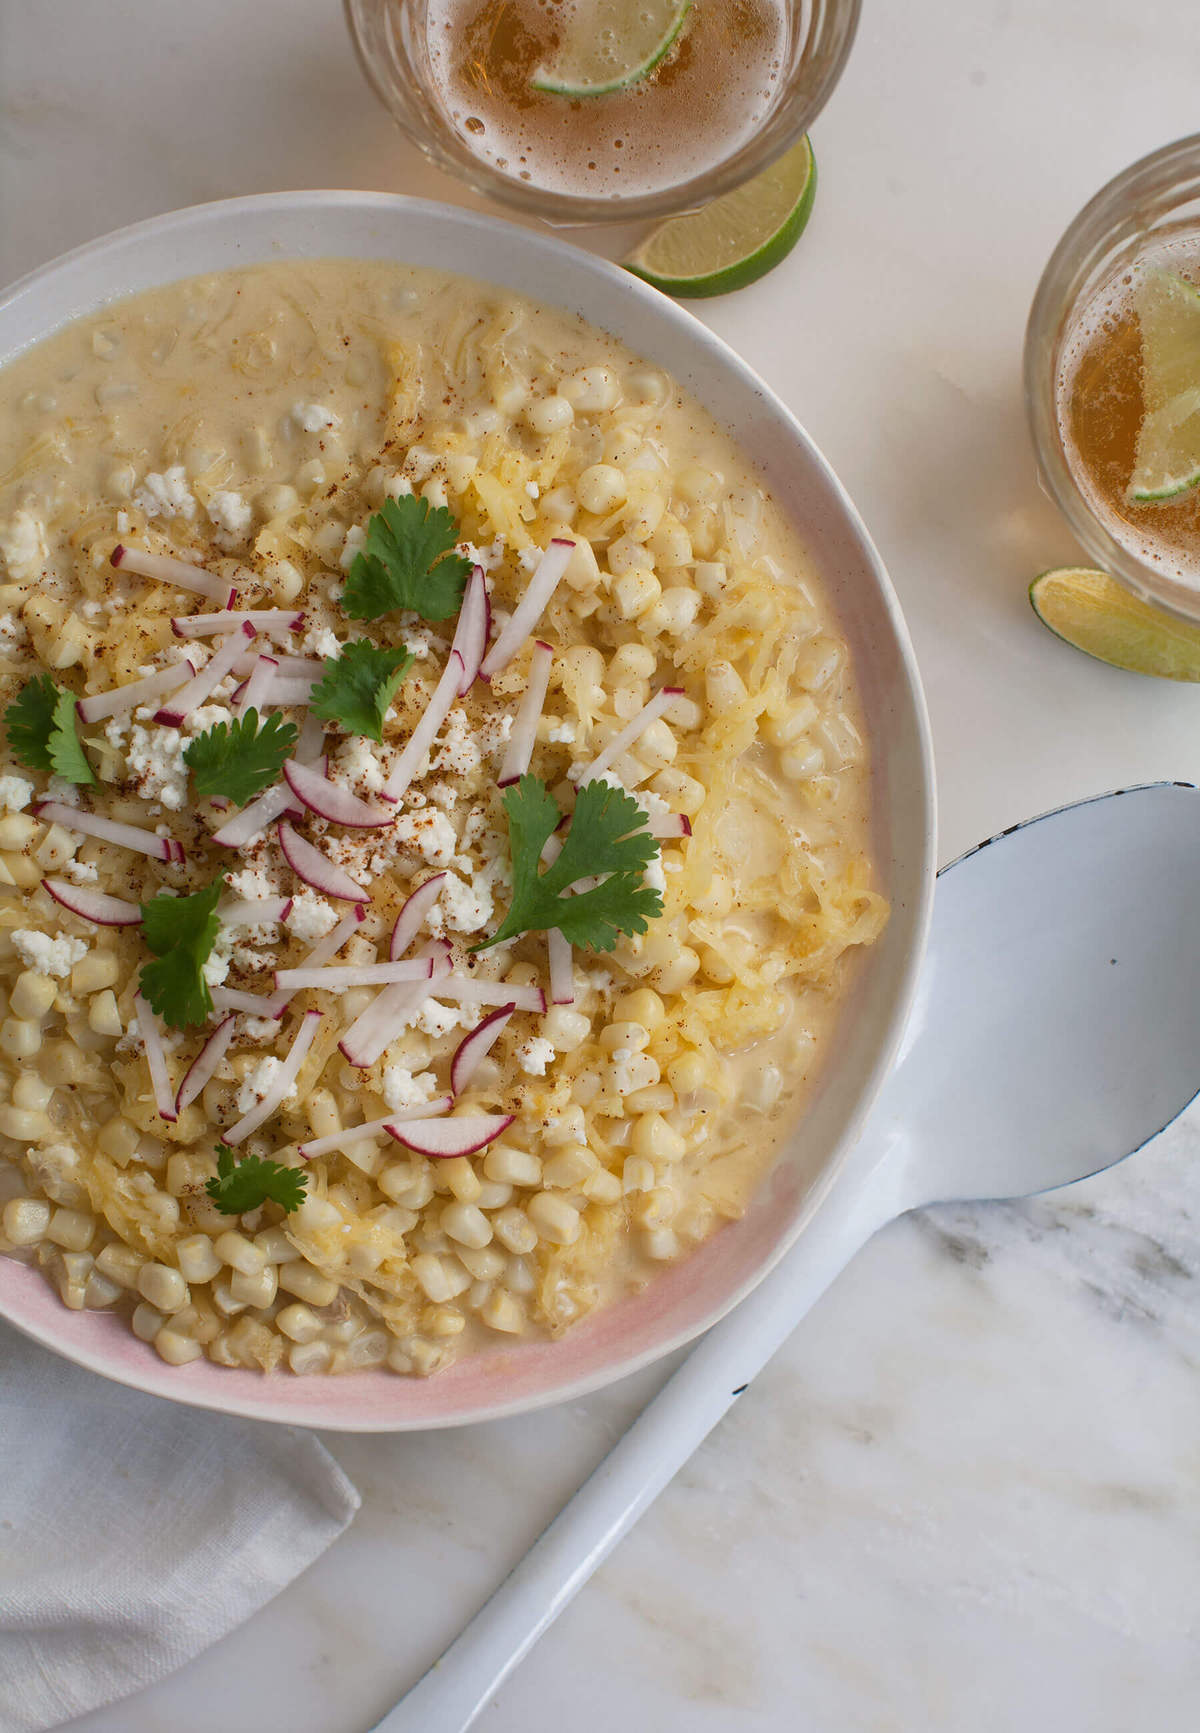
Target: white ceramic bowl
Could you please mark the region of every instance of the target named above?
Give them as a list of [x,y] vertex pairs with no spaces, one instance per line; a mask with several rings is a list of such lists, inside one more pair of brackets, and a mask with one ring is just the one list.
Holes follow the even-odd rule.
[[815,1091],[748,1212],[636,1296],[591,1316],[558,1341],[496,1347],[423,1381],[375,1371],[329,1378],[269,1377],[198,1362],[182,1369],[168,1367],[116,1317],[66,1310],[39,1273],[0,1255],[0,1314],[49,1348],[112,1379],[172,1399],[268,1420],[356,1431],[417,1429],[493,1418],[580,1396],[678,1347],[710,1326],[755,1285],[803,1232],[856,1133],[892,1058],[906,1015],[927,928],[934,871],[933,777],[928,722],[907,632],[885,570],[851,502],[813,442],[764,383],[697,319],[622,270],[562,242],[477,214],[395,196],[309,191],[238,199],[162,216],[93,242],[25,278],[0,299],[0,361],[114,299],[190,275],[270,260],[323,257],[383,258],[481,277],[584,316],[666,370],[731,432],[796,522],[849,638],[874,746],[874,854],[893,909],[884,938],[863,957]]

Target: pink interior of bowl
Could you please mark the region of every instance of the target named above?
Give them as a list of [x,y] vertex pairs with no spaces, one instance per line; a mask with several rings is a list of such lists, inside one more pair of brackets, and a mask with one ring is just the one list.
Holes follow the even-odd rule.
[[107,1376],[167,1397],[266,1419],[350,1430],[401,1430],[491,1418],[579,1395],[670,1351],[712,1324],[761,1278],[805,1227],[883,1076],[902,1027],[927,926],[934,865],[931,763],[927,722],[907,634],[884,570],[848,498],[808,437],[756,376],[698,322],[626,273],[559,242],[468,212],[382,195],[306,192],[230,201],[151,221],[91,245],[24,280],[0,304],[0,360],[106,301],[184,276],[280,257],[383,257],[480,276],[583,315],[664,368],[734,435],[800,529],[850,642],[874,748],[874,852],[893,907],[884,938],[862,959],[834,1041],[803,1116],[746,1214],[632,1298],[592,1315],[558,1341],[497,1346],[422,1382],[379,1371],[321,1379],[231,1371],[202,1360],[185,1368],[169,1368],[115,1316],[66,1310],[38,1272],[0,1256],[0,1314],[40,1342]]

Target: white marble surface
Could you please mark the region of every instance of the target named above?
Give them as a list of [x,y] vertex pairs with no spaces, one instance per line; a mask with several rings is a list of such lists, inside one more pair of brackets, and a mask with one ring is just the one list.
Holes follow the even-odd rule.
[[[492,1733],[569,1724],[576,1733],[813,1729],[813,1733],[1192,1732],[1200,1703],[1200,1309],[1200,1114],[1194,1112],[1128,1165],[1061,1196],[1022,1206],[943,1210],[897,1224],[870,1246],[482,1718]],[[762,285],[699,309],[792,403],[843,476],[879,542],[907,611],[927,684],[939,757],[943,859],[1019,817],[1109,786],[1200,773],[1197,693],[1116,674],[1075,655],[1037,628],[1023,594],[1031,574],[1076,552],[1036,485],[1019,399],[1024,314],[1046,254],[1075,209],[1118,167],[1195,125],[1195,46],[1176,0],[970,0],[955,8],[918,0],[908,7],[871,5],[846,78],[814,132],[822,176],[815,215],[797,253]],[[360,81],[333,0],[0,0],[0,276],[11,277],[93,234],[170,207],[228,194],[307,185],[386,187],[469,201],[402,147]],[[356,1526],[302,1581],[171,1682],[77,1724],[81,1733],[360,1733],[455,1632],[654,1386],[653,1375],[572,1407],[468,1433],[331,1442],[366,1497]]]

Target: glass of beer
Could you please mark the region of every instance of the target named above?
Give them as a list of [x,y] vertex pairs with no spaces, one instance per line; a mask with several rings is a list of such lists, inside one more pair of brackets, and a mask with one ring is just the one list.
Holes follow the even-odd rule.
[[1194,135],[1143,158],[1106,185],[1076,217],[1050,259],[1032,305],[1025,346],[1025,399],[1043,483],[1092,560],[1138,595],[1188,618],[1200,619],[1200,135]]
[[351,34],[365,74],[405,134],[430,158],[484,193],[554,222],[584,223],[659,217],[694,208],[742,183],[777,157],[806,131],[835,86],[853,41],[861,0],[343,0]]

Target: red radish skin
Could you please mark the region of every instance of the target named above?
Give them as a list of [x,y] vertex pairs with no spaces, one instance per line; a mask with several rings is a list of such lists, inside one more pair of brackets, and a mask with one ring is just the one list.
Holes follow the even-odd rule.
[[290,1001],[290,995],[274,994],[270,998],[235,989],[214,986],[212,993],[214,1007],[219,1010],[243,1013],[266,1019],[279,1020]]
[[370,804],[335,784],[314,768],[299,764],[292,760],[283,766],[283,776],[292,792],[301,803],[317,816],[347,828],[376,829],[387,827],[395,822],[396,813]]
[[431,997],[481,1005],[503,1005],[511,1002],[517,1009],[542,1014],[546,1011],[546,998],[542,990],[531,985],[479,979],[453,975],[438,983]]
[[430,958],[414,958],[391,962],[360,965],[310,967],[276,970],[274,976],[277,989],[295,991],[307,988],[336,992],[343,992],[362,986],[383,986],[402,983],[427,982],[432,978],[434,961]]
[[460,1043],[451,1062],[451,1087],[455,1095],[463,1093],[476,1069],[503,1032],[516,1009],[516,1005],[510,1002],[487,1015]]
[[518,781],[529,768],[536,737],[538,723],[542,715],[551,669],[553,653],[549,645],[540,640],[534,646],[531,659],[529,681],[521,701],[498,778],[498,786],[504,788]]
[[297,632],[302,629],[305,619],[304,614],[286,610],[265,609],[233,612],[229,610],[213,613],[173,617],[171,623],[174,635],[181,638],[200,638],[227,633],[249,623],[256,631],[268,634]]
[[436,903],[448,876],[445,871],[433,876],[412,892],[402,907],[394,924],[389,947],[389,957],[391,961],[398,961],[417,936],[428,913]]
[[350,1064],[361,1069],[368,1068],[378,1060],[401,1031],[416,1006],[435,989],[434,984],[449,973],[449,947],[441,940],[431,942],[422,954],[430,958],[432,967],[428,981],[394,984],[383,989],[346,1031],[339,1042],[339,1049]]
[[342,1130],[316,1140],[298,1146],[297,1153],[304,1159],[312,1159],[358,1141],[362,1141],[385,1133],[389,1124],[402,1122],[406,1120],[432,1118],[448,1111],[453,1104],[451,1095],[444,1095],[412,1107],[400,1109],[382,1118]]
[[573,779],[580,787],[605,772],[670,705],[674,698],[683,695],[683,688],[663,686],[649,701],[605,747],[602,752]]
[[175,1099],[175,1109],[177,1117],[196,1098],[214,1074],[232,1040],[236,1024],[236,1016],[227,1015],[205,1042],[185,1073]]
[[230,674],[246,637],[254,638],[254,627],[245,626],[238,632],[231,633],[196,676],[172,696],[171,706],[161,708],[156,712],[155,720],[166,726],[179,727],[193,711],[201,706],[225,677]]
[[388,1134],[407,1148],[435,1159],[451,1159],[472,1154],[484,1148],[507,1130],[514,1121],[516,1115],[467,1115],[458,1117],[421,1119],[406,1121],[391,1119],[384,1128]]
[[464,665],[458,688],[459,696],[465,695],[477,677],[487,648],[491,612],[484,571],[479,565],[475,565],[467,582],[454,639],[450,648],[460,654]]
[[134,996],[133,1005],[150,1076],[157,1110],[161,1118],[173,1124],[177,1118],[174,1093],[171,1088],[159,1019],[141,993]]
[[292,1045],[270,1088],[259,1103],[224,1133],[223,1140],[231,1146],[241,1142],[266,1121],[285,1100],[299,1072],[316,1035],[321,1018],[321,1012],[309,1011],[304,1014]]
[[141,920],[141,910],[138,904],[70,884],[63,880],[48,877],[42,879],[42,886],[57,902],[81,918],[100,926],[117,927],[137,925]]
[[646,828],[647,833],[657,840],[666,840],[692,837],[692,828],[690,820],[685,814],[654,814],[649,817]]
[[284,814],[301,815],[302,809],[285,783],[278,783],[267,790],[248,805],[234,818],[213,833],[212,841],[224,847],[238,848],[253,839]]
[[278,668],[278,659],[264,652],[258,658],[254,670],[233,695],[232,706],[235,717],[242,718],[252,707],[259,715],[272,684],[273,675]]
[[388,779],[384,792],[386,798],[397,802],[407,789],[420,767],[457,695],[464,668],[462,657],[457,651],[451,650],[446,666],[427,707],[410,737]]
[[297,833],[288,822],[280,822],[277,832],[280,847],[289,865],[301,880],[311,887],[336,900],[364,903],[371,901],[369,892]]

